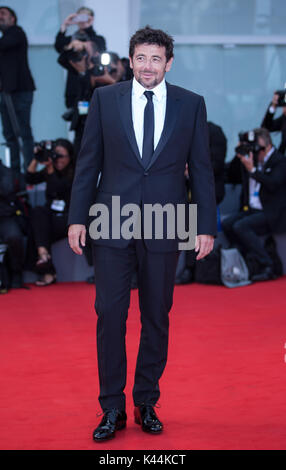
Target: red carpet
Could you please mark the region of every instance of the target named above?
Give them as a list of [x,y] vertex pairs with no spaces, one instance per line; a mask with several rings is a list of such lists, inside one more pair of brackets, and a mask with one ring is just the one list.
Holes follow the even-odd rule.
[[100,420],[95,414],[100,411],[97,399],[98,393],[96,350],[96,316],[93,309],[94,287],[82,283],[54,285],[48,288],[13,291],[1,297],[0,366],[0,449],[162,449],[286,449],[286,443],[286,364],[284,359],[286,342],[286,277],[278,280],[235,289],[213,286],[190,285],[176,287],[173,308],[170,317],[171,334],[168,364],[161,382],[162,393],[158,413],[165,425],[165,432],[159,436],[148,436],[133,422],[131,392],[139,335],[139,317],[137,291],[133,291],[128,323],[128,374],[127,397],[128,428],[117,433],[116,439],[102,444],[93,443],[91,433]]

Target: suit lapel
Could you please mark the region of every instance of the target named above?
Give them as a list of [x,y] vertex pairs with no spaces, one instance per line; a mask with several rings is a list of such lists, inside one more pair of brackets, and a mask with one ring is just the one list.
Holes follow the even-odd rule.
[[275,161],[276,156],[277,152],[275,149],[274,151],[263,167],[263,171],[264,173],[266,169],[272,166],[273,161]]
[[166,110],[163,130],[160,139],[153,155],[147,169],[149,169],[155,162],[162,151],[166,145],[174,129],[177,119],[180,102],[179,98],[175,95],[174,88],[166,81],[167,91]]
[[[126,134],[135,155],[142,167],[143,167],[142,160],[138,147],[135,135],[132,118],[132,80],[121,83],[119,94],[118,92],[117,96],[120,114]],[[165,120],[163,130],[160,139],[153,155],[147,169],[149,169],[155,162],[167,143],[174,129],[180,104],[180,100],[176,95],[173,86],[166,82],[167,90],[167,96]]]
[[142,159],[138,147],[135,135],[132,118],[132,80],[128,81],[122,82],[119,93],[117,94],[118,100],[119,109],[122,121],[129,141],[134,153],[142,166],[143,168]]

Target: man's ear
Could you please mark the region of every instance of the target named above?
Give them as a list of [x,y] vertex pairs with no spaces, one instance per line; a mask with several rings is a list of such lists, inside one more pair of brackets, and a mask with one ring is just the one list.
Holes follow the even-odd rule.
[[132,59],[129,55],[129,64],[131,69],[133,69],[133,66]]
[[172,58],[166,63],[166,66],[165,71],[168,72],[170,71],[173,61],[174,57],[170,57]]

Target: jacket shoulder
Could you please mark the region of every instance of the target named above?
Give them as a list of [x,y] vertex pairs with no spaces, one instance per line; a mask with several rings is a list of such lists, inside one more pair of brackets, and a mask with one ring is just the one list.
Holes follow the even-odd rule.
[[274,157],[269,160],[270,164],[271,162],[275,163],[280,163],[284,165],[286,164],[286,156],[279,152],[276,148],[272,156],[272,157]]
[[132,80],[128,80],[126,81],[120,82],[110,85],[100,87],[96,89],[100,97],[104,97],[113,96],[118,93],[121,94],[126,92],[131,89]]
[[16,35],[20,36],[26,37],[26,35],[24,31],[20,26],[16,25],[15,25],[11,27],[7,30],[7,33],[14,34],[12,35],[18,34]]

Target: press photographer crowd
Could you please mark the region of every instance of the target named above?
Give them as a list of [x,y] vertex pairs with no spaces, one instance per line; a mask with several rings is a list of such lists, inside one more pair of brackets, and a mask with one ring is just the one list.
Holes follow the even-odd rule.
[[[95,14],[90,8],[83,7],[65,19],[55,39],[55,48],[58,54],[58,65],[67,71],[65,95],[66,112],[62,116],[74,133],[73,144],[65,138],[35,142],[31,126],[31,111],[35,86],[29,67],[27,56],[28,43],[25,32],[18,24],[17,15],[10,7],[2,6],[0,10],[0,111],[5,147],[9,149],[10,165],[6,166],[0,160],[0,293],[6,293],[11,289],[27,287],[24,283],[24,271],[34,271],[38,278],[34,285],[41,287],[48,286],[56,282],[57,276],[51,248],[53,243],[67,237],[67,217],[74,172],[90,101],[95,88],[110,85],[120,81],[132,79],[133,75],[129,65],[129,60],[107,50],[105,38],[97,34],[93,28]],[[272,100],[262,120],[258,117],[255,129],[240,133],[233,159],[226,163],[227,140],[221,126],[208,122],[210,151],[214,173],[218,216],[218,235],[213,252],[204,259],[196,263],[193,251],[182,252],[178,264],[176,284],[196,282],[233,286],[274,279],[283,274],[282,262],[278,255],[274,235],[286,232],[286,91],[274,91]],[[241,189],[240,210],[222,214],[220,208],[225,196],[226,185],[238,185]],[[44,182],[45,194],[42,205],[33,202],[31,196]],[[271,132],[281,132],[281,143],[278,150],[272,143]],[[90,238],[84,251],[88,264],[92,265],[91,242]],[[186,197],[191,202],[188,174],[186,170]],[[282,111],[281,117],[274,116],[278,108]],[[69,35],[71,26],[77,30]],[[137,286],[134,272],[133,287]],[[91,277],[86,282],[94,282]]]

